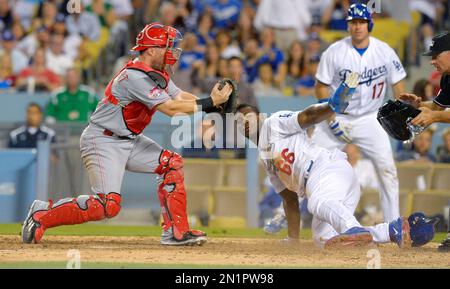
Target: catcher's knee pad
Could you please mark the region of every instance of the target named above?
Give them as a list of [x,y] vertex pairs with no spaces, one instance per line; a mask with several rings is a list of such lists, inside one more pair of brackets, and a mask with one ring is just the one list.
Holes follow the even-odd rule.
[[160,156],[159,161],[160,165],[156,171],[159,175],[159,180],[158,195],[162,209],[162,213],[164,221],[164,229],[166,230],[172,227],[174,236],[177,239],[182,239],[185,233],[189,232],[189,228],[186,210],[186,193],[184,183],[184,174],[182,169],[183,165],[183,159],[179,154],[171,152],[167,150],[163,150]]
[[108,218],[112,218],[116,216],[117,216],[121,209],[121,195],[117,193],[112,192],[106,195],[104,195],[99,194],[99,195],[103,201],[105,208],[105,216]]

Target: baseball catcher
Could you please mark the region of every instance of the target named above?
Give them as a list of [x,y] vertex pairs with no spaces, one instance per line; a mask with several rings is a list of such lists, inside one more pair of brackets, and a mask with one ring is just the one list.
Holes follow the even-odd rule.
[[172,82],[166,68],[176,63],[182,51],[176,47],[182,38],[180,32],[174,28],[157,23],[150,23],[137,35],[136,44],[131,50],[139,52],[139,56],[126,64],[124,68],[111,80],[105,90],[103,99],[98,105],[80,139],[81,156],[88,172],[93,195],[81,195],[76,198],[67,198],[55,202],[33,201],[22,229],[22,238],[24,243],[39,242],[47,229],[63,225],[70,225],[116,217],[121,208],[121,185],[125,170],[134,172],[158,175],[158,193],[163,219],[163,230],[161,245],[200,245],[206,242],[206,233],[190,228],[187,217],[186,192],[184,184],[183,159],[179,154],[165,149],[142,133],[150,123],[157,110],[169,116],[179,113],[191,114],[198,111],[213,112],[230,112],[234,110],[237,94],[234,83],[228,80],[217,83],[211,91],[210,97],[200,99],[196,96],[181,90]]

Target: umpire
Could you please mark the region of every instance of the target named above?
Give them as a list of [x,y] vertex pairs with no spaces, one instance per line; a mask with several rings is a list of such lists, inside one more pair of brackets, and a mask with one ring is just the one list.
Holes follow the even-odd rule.
[[[418,96],[411,94],[404,94],[400,95],[400,98],[411,103],[417,107],[422,111],[418,116],[413,119],[411,123],[415,125],[419,125],[425,127],[433,123],[438,122],[450,123],[450,110],[445,111],[446,108],[450,108],[450,32],[443,32],[433,38],[432,44],[429,51],[423,54],[426,56],[431,56],[432,58],[430,64],[434,66],[438,72],[442,74],[440,85],[441,89],[433,101],[422,102]],[[449,225],[449,232],[446,238],[439,247],[439,251],[450,252],[450,223]]]

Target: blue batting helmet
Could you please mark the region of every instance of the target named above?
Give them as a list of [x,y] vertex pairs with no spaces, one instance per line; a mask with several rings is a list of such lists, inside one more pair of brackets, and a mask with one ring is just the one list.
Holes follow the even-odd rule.
[[435,234],[435,230],[434,226],[438,220],[438,219],[427,218],[422,212],[416,212],[409,216],[408,220],[410,227],[410,232],[412,244],[413,247],[419,247],[424,245],[433,239]]
[[350,21],[354,19],[363,19],[368,21],[368,31],[371,32],[373,28],[374,24],[373,20],[372,15],[368,8],[365,4],[356,3],[351,5],[348,11],[347,21]]

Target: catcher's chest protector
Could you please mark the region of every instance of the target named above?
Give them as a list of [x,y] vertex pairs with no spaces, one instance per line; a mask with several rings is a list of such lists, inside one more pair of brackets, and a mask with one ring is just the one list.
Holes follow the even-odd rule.
[[165,73],[160,72],[150,68],[143,63],[138,61],[136,62],[130,61],[109,83],[105,91],[106,101],[107,101],[115,105],[121,105],[122,107],[122,112],[126,127],[134,134],[140,134],[148,125],[151,121],[153,115],[156,111],[156,108],[150,109],[144,104],[138,101],[134,101],[124,106],[119,103],[119,101],[112,93],[112,87],[115,80],[125,69],[132,69],[142,71],[157,84],[156,88],[166,89],[169,81],[169,76]]

